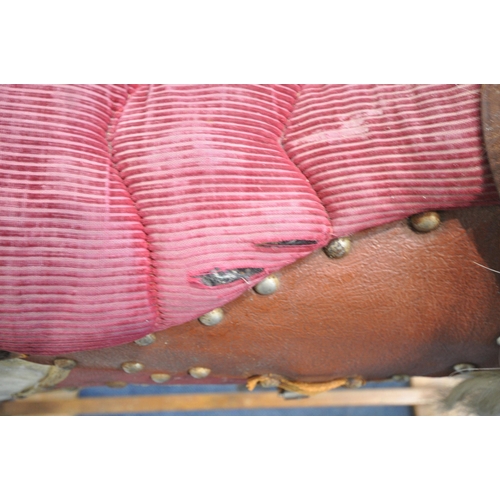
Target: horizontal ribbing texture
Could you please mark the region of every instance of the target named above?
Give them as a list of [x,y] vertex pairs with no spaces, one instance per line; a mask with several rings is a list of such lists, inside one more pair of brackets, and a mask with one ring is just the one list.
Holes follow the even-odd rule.
[[152,330],[156,317],[155,297],[150,276],[149,254],[142,224],[132,201],[116,170],[112,167],[106,135],[114,110],[126,103],[127,86],[0,86],[0,349],[33,353],[48,354],[111,346],[138,338]]
[[498,197],[482,146],[480,118],[480,87],[476,85],[305,85],[301,92],[285,131],[284,146],[291,159],[307,177],[325,206],[332,221],[334,235],[342,236],[375,226],[395,221],[415,213],[430,210],[461,208],[498,203]]
[[[129,341],[158,329],[190,320],[237,297],[267,274],[286,265],[326,243],[332,231],[325,207],[332,220],[336,236],[346,235],[430,209],[444,209],[499,203],[481,144],[478,86],[434,85],[312,85],[292,86],[0,86],[0,349],[47,354],[105,347]],[[199,277],[249,268],[263,270],[232,282],[210,287]],[[283,152],[281,140],[295,163]]]
[[[119,120],[112,143],[115,163],[135,203],[148,235],[157,290],[160,319],[157,326],[164,327],[185,322],[232,300],[269,273],[295,261],[327,242],[331,228],[327,215],[317,196],[301,172],[292,164],[279,143],[285,124],[296,98],[298,86],[142,86],[132,95]],[[216,270],[224,271],[242,268],[263,269],[261,273],[218,286],[205,286],[199,277]],[[314,244],[283,246],[265,244],[297,240],[314,241]]]

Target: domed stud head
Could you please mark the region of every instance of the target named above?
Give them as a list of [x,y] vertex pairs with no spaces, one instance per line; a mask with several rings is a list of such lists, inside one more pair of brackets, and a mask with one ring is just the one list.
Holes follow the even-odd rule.
[[131,374],[139,372],[143,370],[145,366],[141,363],[137,362],[126,362],[121,365],[121,366],[124,372]]
[[155,373],[150,376],[150,377],[152,381],[158,384],[160,384],[169,381],[171,377],[169,374],[163,373]]
[[54,360],[54,365],[65,370],[70,370],[76,367],[77,364],[75,360],[59,358]]
[[194,378],[198,379],[205,378],[212,372],[209,368],[201,367],[193,367],[188,370],[189,375],[190,375]]
[[127,383],[123,381],[111,381],[106,384],[106,385],[111,388],[119,389],[123,388],[127,386]]
[[324,246],[324,251],[328,257],[333,259],[337,259],[341,258],[345,256],[351,251],[352,243],[350,238],[346,237],[343,237],[331,240],[325,248]]
[[155,342],[156,340],[156,336],[153,334],[149,334],[147,335],[134,341],[134,343],[140,346],[146,346],[151,344]]
[[430,232],[434,230],[439,226],[441,222],[439,214],[436,212],[425,212],[423,213],[416,214],[410,217],[410,223],[414,230],[418,232],[425,233]]
[[460,363],[453,366],[453,370],[456,372],[466,372],[474,370],[477,368],[476,365],[469,363]]
[[279,280],[275,275],[270,275],[265,278],[257,284],[254,288],[255,292],[261,295],[270,295],[276,292],[279,286]]
[[217,324],[221,322],[224,316],[224,312],[221,308],[217,308],[205,314],[198,318],[199,322],[206,326],[212,326]]

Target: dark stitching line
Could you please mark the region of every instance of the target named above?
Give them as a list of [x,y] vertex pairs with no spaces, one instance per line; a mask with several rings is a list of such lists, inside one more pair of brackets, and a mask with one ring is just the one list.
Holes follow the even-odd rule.
[[[127,89],[127,97],[125,102],[121,108],[117,107],[111,117],[106,132],[106,139],[108,143],[110,163],[111,168],[115,171],[118,177],[121,181],[135,209],[143,230],[145,237],[146,245],[149,256],[150,275],[151,279],[151,286],[156,317],[155,322],[162,319],[158,302],[158,291],[155,272],[156,268],[154,264],[149,238],[145,228],[145,224],[136,204],[120,172],[117,168],[115,159],[113,146],[115,134],[126,107],[130,101],[130,99],[139,89],[142,85],[138,85],[132,89]],[[110,129],[113,125],[113,130]]]

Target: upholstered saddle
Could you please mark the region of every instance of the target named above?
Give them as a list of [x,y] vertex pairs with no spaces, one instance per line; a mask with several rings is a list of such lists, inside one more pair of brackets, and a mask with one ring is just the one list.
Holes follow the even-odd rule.
[[495,86],[483,87],[483,128],[481,122],[481,86],[474,85],[107,85],[71,86],[0,86],[0,348],[9,362],[27,367],[46,365],[37,385],[82,386],[98,384],[212,382],[247,381],[307,393],[364,380],[387,378],[396,375],[444,375],[461,368],[499,366],[497,338],[500,334],[500,249],[499,198],[484,146],[485,132],[492,168],[500,161],[496,122],[500,114]]

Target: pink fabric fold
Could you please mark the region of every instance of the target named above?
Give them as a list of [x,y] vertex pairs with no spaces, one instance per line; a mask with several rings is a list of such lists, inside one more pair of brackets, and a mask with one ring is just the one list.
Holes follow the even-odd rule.
[[46,354],[110,346],[135,339],[148,333],[154,325],[157,313],[153,298],[149,254],[143,226],[123,182],[112,165],[106,134],[115,107],[126,100],[127,88],[123,86],[0,86],[0,348],[4,350]]
[[331,229],[325,209],[306,179],[285,154],[280,144],[281,135],[296,98],[298,86],[177,86],[140,86],[130,99],[118,122],[112,142],[115,163],[135,203],[147,233],[158,296],[159,320],[156,327],[167,327],[187,321],[230,301],[270,273],[308,254],[328,241]]
[[480,85],[306,85],[302,89],[285,132],[284,145],[292,160],[308,178],[327,210],[332,222],[334,236],[345,236],[368,228],[398,220],[422,211],[461,208],[499,203],[498,196],[482,145],[480,110]]

